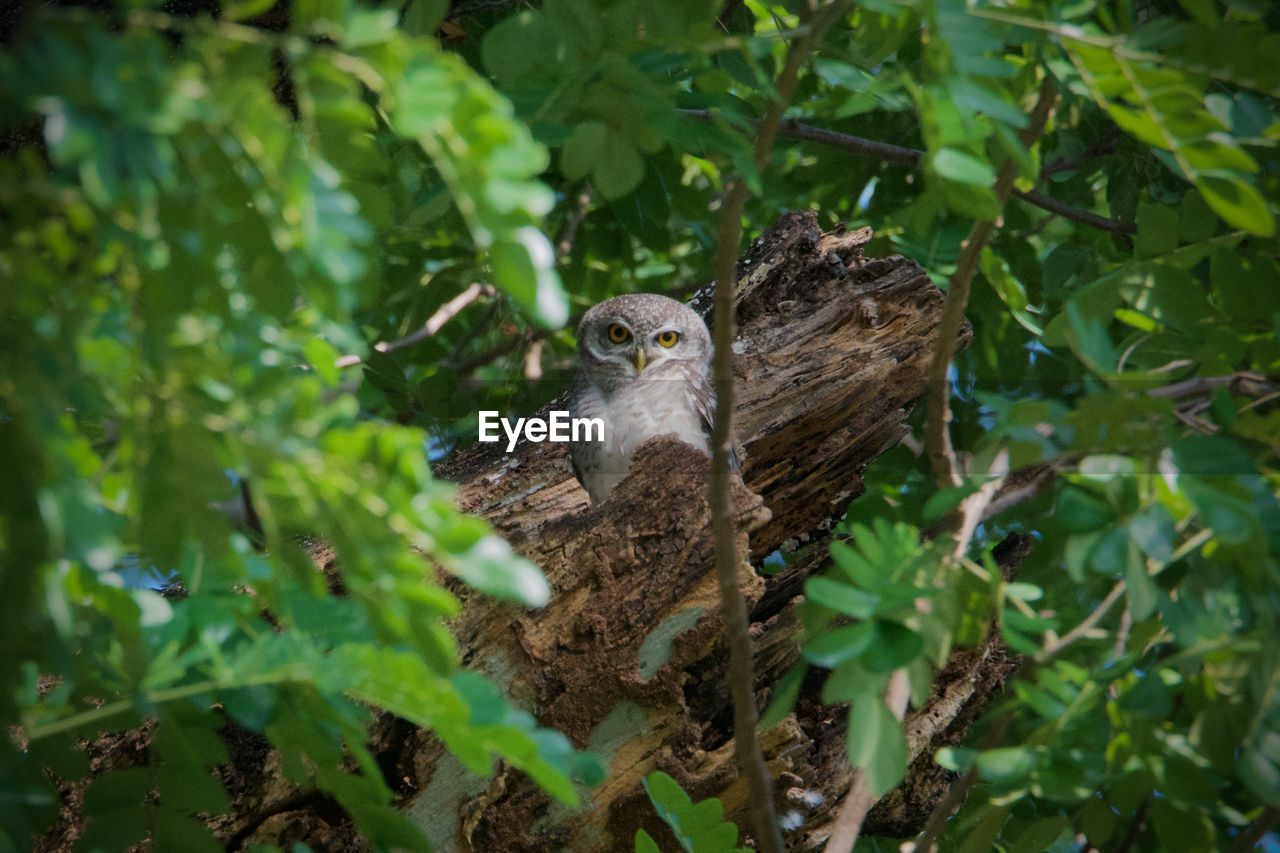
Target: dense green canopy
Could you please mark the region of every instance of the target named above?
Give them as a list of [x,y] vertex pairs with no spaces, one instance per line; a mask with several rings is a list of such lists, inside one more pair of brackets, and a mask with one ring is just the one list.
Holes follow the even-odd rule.
[[[977,772],[968,801],[943,834],[944,849],[1193,849],[1253,843],[1280,815],[1280,271],[1275,217],[1280,197],[1280,11],[1262,0],[1009,0],[865,0],[849,7],[806,63],[767,168],[754,167],[751,143],[805,4],[690,0],[357,3],[350,0],[32,5],[4,22],[0,66],[0,432],[0,720],[22,725],[0,741],[0,849],[28,847],[58,808],[46,767],[68,780],[86,772],[76,740],[155,718],[158,765],[103,775],[87,788],[85,848],[119,849],[151,833],[158,848],[219,849],[195,814],[222,810],[227,796],[206,769],[225,760],[213,706],[281,749],[289,775],[328,792],[377,848],[422,846],[363,744],[370,705],[433,729],[468,769],[484,775],[500,757],[570,806],[602,773],[597,761],[501,698],[503,686],[461,668],[446,621],[460,606],[423,561],[424,553],[475,589],[537,607],[547,583],[482,521],[460,514],[427,461],[474,438],[477,409],[527,413],[562,389],[573,361],[572,320],[602,297],[639,290],[683,296],[709,277],[723,187],[738,175],[752,188],[743,230],[754,237],[784,209],[814,208],[824,224],[872,225],[871,254],[905,253],[945,287],[974,221],[1000,218],[967,304],[975,338],[952,372],[953,442],[970,472],[963,486],[938,490],[925,457],[901,446],[873,466],[825,575],[808,582],[809,663],[832,669],[825,695],[852,703],[850,756],[882,790],[903,774],[900,726],[878,697],[890,671],[906,668],[918,697],[952,645],[975,642],[993,617],[1011,649],[1034,658],[965,747],[942,752],[940,763]],[[982,482],[999,456],[1015,471],[1050,465],[1056,477],[982,526],[960,565],[919,536]],[[983,556],[1009,531],[1033,533],[1036,548],[1017,582],[1006,583]],[[348,595],[333,597],[298,543],[319,532],[335,545]],[[656,776],[649,793],[691,848],[705,850],[678,790]],[[1055,115],[1030,150],[1018,138],[1046,78],[1057,95]],[[1016,195],[1002,207],[993,186],[1004,163],[1017,171]],[[218,510],[250,494],[257,531]],[[152,589],[178,579],[185,599]]]

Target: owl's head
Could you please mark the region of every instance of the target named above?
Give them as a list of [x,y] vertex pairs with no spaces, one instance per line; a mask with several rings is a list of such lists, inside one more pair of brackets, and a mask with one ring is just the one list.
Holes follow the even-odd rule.
[[607,300],[591,308],[583,318],[578,331],[578,348],[581,365],[590,377],[615,379],[676,377],[669,372],[678,365],[680,378],[686,378],[691,364],[704,368],[709,361],[712,347],[708,329],[700,316],[686,305],[664,296],[653,294],[629,294]]

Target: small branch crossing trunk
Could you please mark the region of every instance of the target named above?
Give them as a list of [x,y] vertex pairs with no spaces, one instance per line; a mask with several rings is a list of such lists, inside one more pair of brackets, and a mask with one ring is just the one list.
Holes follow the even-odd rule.
[[[501,767],[491,780],[470,776],[431,734],[383,714],[370,731],[371,747],[405,811],[440,851],[631,850],[636,827],[644,827],[667,850],[675,844],[647,801],[640,780],[657,768],[673,775],[695,799],[721,797],[728,817],[749,833],[751,804],[733,756],[732,721],[706,493],[708,461],[701,451],[659,438],[640,448],[629,475],[604,504],[593,508],[572,476],[564,444],[525,444],[508,456],[501,445],[480,444],[443,461],[436,473],[459,484],[459,505],[490,520],[522,553],[541,565],[554,592],[549,606],[533,613],[454,587],[466,603],[454,626],[465,665],[485,671],[507,687],[516,702],[604,760],[608,776],[578,811],[556,805],[521,774]],[[869,229],[822,234],[811,211],[785,214],[738,262],[736,358],[738,436],[745,450],[743,484],[735,482],[734,503],[743,552],[756,566],[774,550],[804,549],[787,569],[766,579],[744,562],[738,580],[750,613],[758,705],[799,654],[800,629],[796,613],[804,579],[824,565],[831,524],[861,490],[866,465],[902,440],[911,406],[923,394],[943,297],[919,266],[904,257],[864,258]],[[997,641],[955,654],[925,708],[908,710],[906,725],[913,762],[906,781],[871,810],[864,831],[900,836],[918,831],[953,777],[931,762],[937,746],[957,741],[1013,668]],[[364,849],[354,829],[333,802],[288,784],[264,739],[230,726],[223,733],[233,760],[219,771],[231,799],[231,811],[209,820],[219,839],[235,850],[255,842],[311,844],[314,849]],[[819,678],[809,678],[791,717],[760,735],[789,850],[820,847],[851,777],[844,744],[844,711],[818,701]],[[88,744],[95,772],[147,761],[149,726]],[[37,848],[52,849],[76,831],[78,805],[70,796],[58,825]],[[998,562],[1016,567],[1028,543],[1014,538],[997,551]],[[312,555],[325,571],[341,573],[324,543],[315,544]],[[695,296],[694,308],[709,314],[710,287]]]

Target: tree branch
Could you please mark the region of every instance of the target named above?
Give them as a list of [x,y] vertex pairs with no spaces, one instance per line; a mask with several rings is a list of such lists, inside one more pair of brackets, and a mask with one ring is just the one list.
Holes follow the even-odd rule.
[[[826,853],[848,853],[856,842],[867,814],[875,803],[876,799],[866,781],[865,775],[860,770],[855,775],[849,791],[842,804],[833,829],[825,848]],[[886,690],[884,700],[894,716],[900,723],[904,718],[910,693],[909,681],[905,669],[898,669],[891,674]]]
[[573,205],[567,213],[561,228],[555,239],[556,255],[560,264],[565,264],[573,249],[578,230],[588,213],[595,192],[590,185],[574,193]]
[[[920,853],[932,853],[934,844],[945,827],[947,819],[961,804],[972,786],[978,778],[976,761],[957,782],[938,800],[913,848]],[[993,748],[1002,742],[1011,724],[1012,717],[1007,713],[1001,717],[985,739],[987,748]]]
[[1040,173],[1041,180],[1046,179],[1059,172],[1072,171],[1089,164],[1100,157],[1114,153],[1119,135],[1118,131],[1114,129],[1105,138],[1089,147],[1078,157],[1073,159],[1061,158],[1043,166]]
[[[803,123],[795,120],[787,120],[780,124],[779,135],[787,138],[827,145],[853,155],[906,166],[914,169],[920,166],[924,156],[921,150],[868,139]],[[1012,194],[1028,203],[1061,217],[1097,229],[1113,233],[1127,235],[1135,234],[1137,230],[1135,223],[1111,219],[1052,198],[1040,192],[1015,190]],[[677,111],[684,115],[705,120],[714,120],[714,115],[710,110],[685,109]]]
[[1102,231],[1129,236],[1138,233],[1136,224],[1126,221],[1110,219],[1101,215],[1069,205],[1036,191],[1027,191],[1015,190],[1014,195],[1024,201],[1061,217]]
[[1053,636],[1045,642],[1041,651],[1036,657],[1036,663],[1042,663],[1083,637],[1099,623],[1123,594],[1126,588],[1125,581],[1119,581],[1104,599],[1078,624],[1059,638]]
[[[959,509],[960,521],[951,555],[956,562],[967,553],[971,540],[989,505],[999,490],[1008,470],[1008,452],[1002,449],[992,461],[989,473],[991,479],[962,502]],[[862,773],[857,773],[838,814],[834,828],[825,848],[825,853],[847,853],[852,850],[860,834],[866,815],[875,802]],[[909,682],[906,668],[893,671],[886,689],[885,701],[900,723],[904,717],[909,696]]]
[[[972,280],[977,270],[981,254],[996,230],[997,219],[975,221],[965,242],[947,291],[935,353],[927,381],[926,400],[925,445],[938,487],[945,488],[961,485],[962,477],[950,439],[948,423],[950,417],[948,374],[956,341],[962,325]],[[1056,99],[1056,89],[1052,78],[1046,75],[1042,83],[1036,104],[1031,113],[1029,125],[1021,135],[1023,143],[1029,148],[1041,134]],[[1016,165],[1009,159],[999,169],[994,190],[998,205],[1003,206],[1011,191],[1016,177]]]
[[[389,353],[411,346],[437,334],[441,328],[465,309],[483,296],[492,296],[497,292],[491,284],[473,283],[460,293],[440,306],[419,329],[401,338],[375,344],[373,349],[382,353]],[[352,367],[364,363],[361,356],[352,354],[340,357],[335,364],[340,368]]]
[[1253,849],[1280,819],[1280,809],[1275,806],[1268,806],[1262,812],[1238,837],[1232,848],[1233,851],[1248,851]]
[[[946,820],[958,806],[977,779],[977,772],[975,764],[956,782],[936,804],[913,848],[921,853],[931,853],[934,844],[945,827]],[[1059,639],[1051,638],[1036,657],[1021,668],[1016,677],[1023,677],[1086,634],[1103,618],[1123,593],[1126,587],[1123,581],[1115,586],[1104,599],[1078,624]],[[987,748],[992,748],[1002,740],[1010,724],[1011,716],[1005,715],[987,739]]]
[[[733,513],[729,459],[733,442],[734,380],[732,343],[736,334],[734,314],[737,252],[741,236],[741,218],[751,189],[741,175],[731,184],[723,206],[715,260],[713,381],[716,393],[709,492],[720,602],[730,656],[729,684],[734,710],[734,748],[741,771],[749,781],[758,846],[768,853],[782,853],[784,848],[773,800],[772,783],[756,737],[758,714],[753,690],[752,655],[748,614],[738,586],[738,570],[743,561]],[[836,0],[812,14],[809,31],[791,44],[775,87],[778,96],[757,128],[754,153],[757,169],[766,166],[777,134],[780,117],[796,88],[799,72],[811,50],[847,6],[847,0]]]

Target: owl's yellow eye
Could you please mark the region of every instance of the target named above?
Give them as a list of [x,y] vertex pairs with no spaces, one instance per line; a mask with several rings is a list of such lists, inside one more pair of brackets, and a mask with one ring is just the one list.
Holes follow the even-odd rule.
[[624,326],[615,323],[608,326],[607,334],[610,341],[616,344],[620,344],[625,342],[630,339],[631,335],[630,331]]
[[679,340],[679,333],[672,331],[665,331],[660,333],[656,337],[657,343],[663,347],[668,348],[673,347]]

